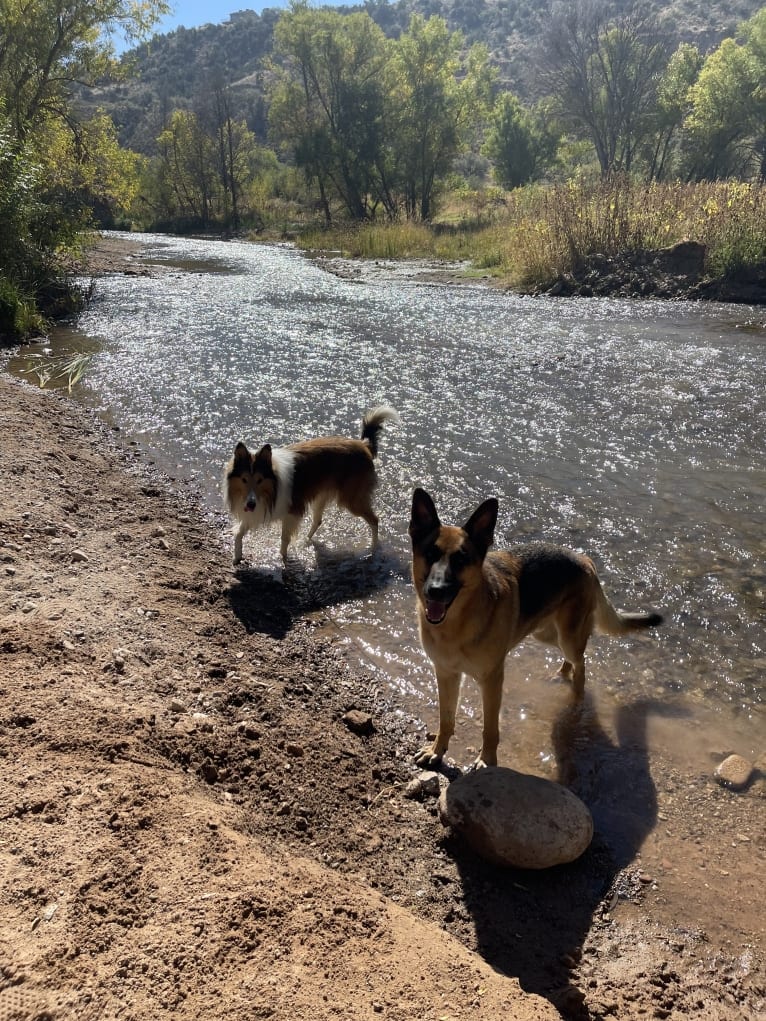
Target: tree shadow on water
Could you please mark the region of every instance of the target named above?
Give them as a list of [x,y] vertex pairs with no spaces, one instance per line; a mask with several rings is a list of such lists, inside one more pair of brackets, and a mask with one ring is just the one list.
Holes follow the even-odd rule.
[[618,875],[632,863],[657,819],[656,789],[650,773],[646,735],[648,715],[668,711],[661,703],[641,699],[617,710],[615,741],[603,729],[591,698],[587,694],[581,703],[571,702],[563,708],[553,725],[553,740],[559,780],[586,803],[594,819],[594,838],[586,853],[573,863],[539,871],[498,868],[479,858],[455,835],[445,838],[445,847],[456,861],[462,878],[465,907],[474,925],[479,952],[493,968],[518,978],[523,989],[548,998],[567,1021],[585,1021],[590,1017],[583,993],[571,982],[571,969],[578,960],[589,929],[600,917],[605,896],[615,886]]
[[405,568],[401,558],[381,548],[361,552],[332,549],[314,541],[313,545],[316,557],[316,567],[310,568],[299,558],[292,556],[285,568],[261,568],[244,565],[237,569],[234,580],[225,593],[232,610],[249,633],[262,633],[277,639],[284,638],[300,617],[353,600],[364,599],[386,588],[396,579],[404,576]]

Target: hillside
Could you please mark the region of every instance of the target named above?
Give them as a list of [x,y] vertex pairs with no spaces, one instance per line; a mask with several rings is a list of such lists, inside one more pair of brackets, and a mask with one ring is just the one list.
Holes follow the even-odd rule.
[[[150,154],[168,109],[195,107],[216,82],[234,86],[237,116],[245,116],[249,127],[262,141],[266,141],[267,107],[265,92],[274,26],[282,11],[268,8],[260,15],[247,9],[236,13],[223,23],[158,35],[122,58],[134,66],[136,77],[123,84],[107,84],[82,99],[87,106],[101,106],[113,115],[123,145]],[[367,11],[389,37],[397,37],[407,26],[412,13],[443,17],[451,28],[463,32],[467,43],[486,43],[504,86],[523,95],[533,88],[534,52],[556,0],[396,0],[370,0],[365,4],[340,9],[344,12]],[[653,9],[678,41],[692,41],[706,53],[763,5],[759,0],[711,0],[710,4],[699,0],[648,0],[644,9]],[[627,9],[625,0],[614,0],[615,11]]]

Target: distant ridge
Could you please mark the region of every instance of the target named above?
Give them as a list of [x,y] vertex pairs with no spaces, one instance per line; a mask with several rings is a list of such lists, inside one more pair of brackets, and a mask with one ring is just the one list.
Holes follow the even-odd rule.
[[[163,109],[188,108],[216,82],[234,86],[235,114],[246,119],[249,127],[261,141],[266,141],[267,117],[267,60],[271,57],[274,27],[284,9],[268,8],[260,14],[247,10],[236,12],[221,24],[179,29],[155,37],[122,57],[134,65],[138,77],[123,84],[108,84],[81,98],[85,107],[101,107],[113,116],[122,144],[145,154],[152,154],[161,125]],[[365,5],[337,7],[338,12],[367,11],[389,37],[396,37],[407,28],[412,13],[443,17],[451,29],[462,31],[467,43],[484,42],[506,88],[524,95],[528,92],[532,55],[551,12],[552,0],[400,0],[394,3],[371,0]],[[717,46],[724,37],[735,34],[736,27],[764,5],[758,0],[732,0],[728,2],[692,0],[644,0],[641,12],[654,11],[680,41],[694,42],[703,53]],[[615,0],[609,5],[616,12],[628,10],[630,3]]]

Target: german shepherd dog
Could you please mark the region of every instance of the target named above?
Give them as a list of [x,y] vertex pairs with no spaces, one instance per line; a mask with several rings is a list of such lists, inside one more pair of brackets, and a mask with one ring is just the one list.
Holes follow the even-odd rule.
[[434,767],[443,759],[454,729],[462,673],[475,678],[481,690],[483,718],[482,749],[473,766],[496,765],[505,658],[509,652],[530,634],[545,643],[557,645],[565,657],[560,673],[571,680],[575,697],[583,697],[585,681],[584,652],[595,626],[609,634],[622,635],[661,624],[663,618],[655,613],[624,613],[616,611],[605,596],[590,558],[546,543],[523,546],[512,551],[491,551],[499,504],[494,497],[483,502],[462,528],[441,524],[432,497],[419,487],[414,491],[409,529],[413,551],[413,578],[417,596],[421,642],[435,669],[439,700],[439,728],[435,740],[417,753],[415,760],[421,767]]
[[261,446],[257,453],[251,453],[243,442],[238,442],[232,458],[226,466],[223,485],[225,503],[234,522],[234,565],[241,563],[243,539],[247,532],[277,521],[282,523],[280,554],[284,563],[287,559],[287,550],[308,508],[312,509],[312,521],[307,543],[321,526],[324,509],[331,500],[337,501],[338,505],[366,521],[371,530],[373,547],[378,542],[378,519],[372,507],[372,496],[377,480],[373,461],[377,453],[378,437],[386,420],[399,421],[398,413],[390,407],[377,406],[363,417],[360,440],[335,436],[305,440],[283,447]]

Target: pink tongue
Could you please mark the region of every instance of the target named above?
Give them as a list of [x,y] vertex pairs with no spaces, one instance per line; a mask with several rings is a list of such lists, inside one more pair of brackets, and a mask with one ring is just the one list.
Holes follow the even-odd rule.
[[434,622],[439,622],[444,616],[446,612],[446,607],[444,603],[439,601],[427,600],[426,603],[426,615],[429,621]]

